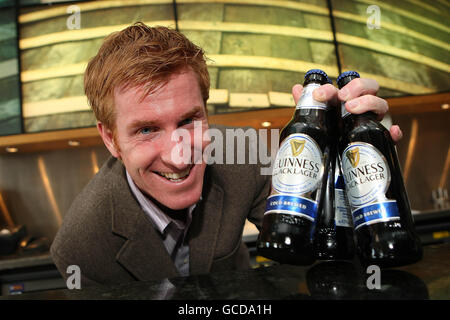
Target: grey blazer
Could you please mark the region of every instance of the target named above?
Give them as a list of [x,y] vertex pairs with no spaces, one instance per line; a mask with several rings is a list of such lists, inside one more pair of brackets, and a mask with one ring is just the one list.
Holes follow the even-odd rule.
[[[65,279],[69,276],[66,272],[69,265],[80,266],[82,287],[96,284],[109,285],[140,280],[158,280],[178,276],[177,270],[163,243],[159,234],[132,194],[126,179],[125,168],[119,160],[111,157],[77,197],[66,215],[51,247],[51,253],[53,260],[61,274]],[[248,251],[241,238],[246,217],[260,229],[265,207],[265,201],[270,189],[270,176],[261,176],[259,165],[237,164],[213,164],[206,167],[202,197],[193,213],[193,220],[187,236],[190,249],[190,275],[202,274],[211,272],[245,268],[249,267]]]

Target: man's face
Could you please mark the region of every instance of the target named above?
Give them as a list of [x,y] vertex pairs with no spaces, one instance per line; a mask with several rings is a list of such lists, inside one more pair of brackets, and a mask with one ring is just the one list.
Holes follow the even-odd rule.
[[[188,71],[172,76],[168,83],[142,99],[143,87],[115,91],[114,98],[116,110],[116,135],[115,144],[108,148],[114,156],[121,158],[128,172],[139,189],[164,206],[174,210],[178,210],[186,208],[197,202],[201,195],[206,164],[202,161],[194,163],[194,155],[202,154],[207,142],[200,140],[194,140],[194,121],[201,126],[203,134],[208,128],[207,117],[198,81],[194,72]],[[173,132],[178,129],[185,129],[191,139],[183,140],[182,144]],[[184,143],[182,148],[181,155],[190,157],[188,161],[182,161],[175,155],[180,155],[180,146]]]

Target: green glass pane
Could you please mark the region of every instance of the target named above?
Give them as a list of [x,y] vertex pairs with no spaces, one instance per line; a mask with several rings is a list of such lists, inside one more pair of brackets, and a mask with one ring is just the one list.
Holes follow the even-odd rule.
[[377,79],[381,87],[379,94],[383,97],[448,92],[450,88],[450,27],[448,20],[450,13],[450,7],[436,1],[378,1],[373,4],[364,0],[352,0],[346,1],[332,0],[341,65],[343,70],[356,70],[368,77],[373,77]]
[[[15,22],[16,18],[16,14],[15,7],[5,7],[0,12],[0,135],[8,135],[21,133],[21,116],[19,67],[16,26]],[[9,1],[1,1],[0,6],[6,5]]]

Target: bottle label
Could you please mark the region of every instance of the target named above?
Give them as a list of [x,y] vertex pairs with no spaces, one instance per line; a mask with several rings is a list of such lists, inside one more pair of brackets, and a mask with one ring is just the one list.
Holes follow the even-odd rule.
[[316,101],[313,97],[313,91],[321,86],[320,84],[315,83],[311,83],[309,84],[303,88],[302,94],[297,104],[296,109],[320,109],[325,110],[328,108],[327,107],[326,103]]
[[304,134],[292,134],[285,139],[281,144],[275,160],[272,177],[272,186],[277,192],[295,195],[303,195],[315,191],[321,182],[323,173],[323,155],[317,143],[310,137]]
[[317,209],[317,202],[310,199],[300,197],[281,194],[276,194],[268,197],[266,205],[266,214],[273,212],[278,213],[293,214],[301,216],[311,221],[315,220]]
[[351,207],[355,229],[367,224],[385,221],[395,220],[399,219],[399,214],[396,201],[387,199],[385,194],[389,187],[391,178],[390,169],[384,156],[375,147],[370,144],[361,142],[351,143],[344,151],[341,158],[342,166],[348,199]]
[[364,206],[357,209],[353,212],[353,217],[355,229],[357,229],[362,226],[376,223],[380,222],[384,222],[392,220],[399,220],[399,213],[396,201],[392,200],[390,201],[380,202]]
[[311,198],[311,193],[315,191],[321,184],[324,170],[323,159],[323,155],[317,143],[309,136],[305,134],[296,133],[288,136],[281,144],[275,160],[272,176],[272,193],[267,202],[266,213],[280,212],[289,214],[300,215],[310,220],[315,218],[317,209],[317,202]]
[[345,227],[352,227],[352,219],[345,190],[345,186],[343,177],[340,173],[339,169],[338,164],[336,164],[335,175],[335,222],[336,226]]

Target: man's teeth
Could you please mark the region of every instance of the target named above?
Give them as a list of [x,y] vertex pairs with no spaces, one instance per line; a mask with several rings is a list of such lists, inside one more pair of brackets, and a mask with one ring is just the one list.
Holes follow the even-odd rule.
[[190,169],[191,168],[187,168],[187,169],[179,173],[170,173],[158,172],[158,174],[170,180],[175,180],[173,181],[181,180],[189,175]]

